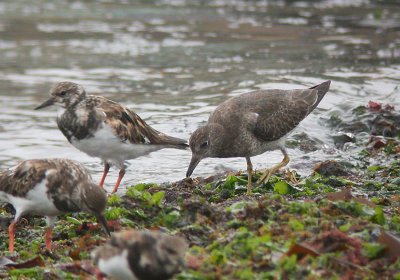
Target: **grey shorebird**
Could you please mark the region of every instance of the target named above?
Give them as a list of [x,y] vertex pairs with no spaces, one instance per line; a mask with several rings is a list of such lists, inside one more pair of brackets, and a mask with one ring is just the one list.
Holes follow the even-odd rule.
[[112,163],[120,169],[118,179],[112,192],[116,192],[125,173],[125,161],[131,159],[146,155],[154,151],[165,148],[187,149],[188,145],[186,140],[181,139],[169,136],[154,129],[150,126],[135,113],[131,110],[117,103],[100,96],[88,95],[82,86],[71,82],[60,82],[53,87],[50,92],[50,98],[34,109],[39,109],[54,105],[61,107],[61,112],[58,113],[57,122],[59,128],[66,138],[73,146],[91,156],[101,158],[104,163],[104,172],[99,184],[103,188],[104,181]]
[[266,170],[257,183],[267,182],[272,174],[280,168],[288,164],[289,157],[285,147],[285,141],[289,133],[308,115],[315,109],[329,89],[331,81],[327,81],[307,89],[283,90],[276,89],[266,90],[258,90],[242,94],[227,100],[218,106],[210,116],[206,125],[199,128],[191,135],[189,142],[192,153],[192,157],[186,174],[188,178],[202,159],[209,157],[221,158],[238,157],[245,157],[247,162],[248,180],[247,194],[252,194],[252,180],[253,168],[250,158],[268,151],[280,149],[284,157],[280,163]]
[[85,211],[94,215],[110,237],[110,232],[103,214],[107,201],[106,195],[104,190],[100,188],[93,182],[89,173],[82,165],[74,161],[63,159],[36,159],[34,160],[27,160],[22,162],[16,166],[0,172],[0,200],[12,204],[15,210],[15,216],[8,228],[9,234],[9,251],[14,251],[14,240],[16,225],[20,218],[25,215],[39,215],[46,216],[48,228],[45,233],[45,242],[47,250],[51,250],[51,244],[52,230],[57,216],[64,213]]

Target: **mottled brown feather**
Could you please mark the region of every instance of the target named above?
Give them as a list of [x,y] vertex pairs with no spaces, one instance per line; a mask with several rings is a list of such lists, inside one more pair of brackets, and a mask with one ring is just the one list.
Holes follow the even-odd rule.
[[[134,144],[155,144],[176,146],[178,148],[182,148],[187,147],[186,142],[177,138],[169,136],[154,129],[150,126],[133,111],[117,103],[100,96],[89,96],[86,102],[94,102],[95,107],[98,108],[98,116],[99,120],[102,120],[107,124],[111,126],[117,136],[123,141],[128,141]],[[100,116],[104,112],[106,116]]]
[[[35,186],[44,179],[46,170],[42,167],[43,163],[41,162],[37,163],[30,161],[25,161],[14,168],[6,170],[0,171],[0,190],[8,194],[19,197],[23,197],[28,192]],[[29,164],[31,166],[29,169]]]
[[65,195],[69,197],[75,189],[76,184],[81,181],[91,179],[90,174],[86,172],[81,165],[72,161],[63,159],[54,159],[50,160],[44,159],[37,159],[24,161],[12,168],[0,172],[0,191],[19,197],[23,197],[47,176],[48,184],[47,182],[48,192],[52,195],[57,196],[60,198]]
[[100,258],[106,260],[116,255],[121,254],[124,249],[128,251],[127,259],[129,268],[138,279],[155,280],[168,279],[174,274],[180,270],[184,255],[188,247],[186,241],[179,237],[166,235],[159,232],[151,232],[131,230],[126,230],[114,234],[110,240],[104,245],[93,252],[95,263],[98,263]]

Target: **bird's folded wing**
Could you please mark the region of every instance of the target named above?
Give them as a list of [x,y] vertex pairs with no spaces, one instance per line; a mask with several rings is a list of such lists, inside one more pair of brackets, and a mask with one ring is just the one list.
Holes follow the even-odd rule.
[[[304,90],[293,90],[284,95],[276,95],[277,100],[274,101],[268,100],[269,106],[265,106],[266,110],[257,110],[258,117],[253,132],[255,136],[265,141],[272,141],[277,140],[284,136],[291,131],[311,112],[313,104],[317,101],[317,90],[309,89]],[[269,105],[272,103],[275,104],[273,108]],[[262,104],[259,104],[258,108],[262,107]]]
[[24,196],[40,182],[44,179],[46,170],[39,165],[38,163],[34,163],[29,161],[25,161],[14,168],[0,172],[0,190],[11,195],[23,197]]
[[147,137],[158,132],[152,129],[135,113],[127,108],[109,100],[99,103],[97,107],[98,114],[100,118],[103,113],[104,122],[109,125],[116,136],[120,138],[124,142],[128,142],[136,144],[146,144],[151,142],[151,137]]

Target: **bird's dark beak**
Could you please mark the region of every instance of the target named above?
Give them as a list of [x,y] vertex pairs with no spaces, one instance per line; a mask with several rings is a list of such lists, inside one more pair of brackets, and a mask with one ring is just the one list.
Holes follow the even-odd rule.
[[49,99],[44,102],[40,105],[35,108],[35,110],[41,109],[52,105],[56,102],[55,101],[54,97],[50,97]]
[[192,154],[191,162],[190,163],[186,173],[186,177],[190,177],[196,167],[201,160],[203,158],[194,154]]
[[110,231],[108,227],[107,222],[103,214],[97,214],[96,217],[98,221],[108,236],[110,237],[111,235]]

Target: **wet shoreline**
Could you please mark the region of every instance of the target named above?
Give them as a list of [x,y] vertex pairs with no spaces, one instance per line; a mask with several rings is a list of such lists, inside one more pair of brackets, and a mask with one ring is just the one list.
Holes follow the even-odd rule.
[[[299,184],[293,184],[286,176],[286,172],[277,172],[268,183],[253,188],[254,195],[246,196],[247,174],[240,172],[185,179],[173,183],[151,184],[138,184],[128,188],[126,192],[109,196],[106,216],[110,228],[115,231],[127,228],[158,230],[181,236],[188,240],[190,248],[186,258],[186,268],[173,279],[225,279],[248,279],[284,277],[339,277],[344,275],[373,279],[378,276],[390,279],[399,274],[398,264],[400,242],[396,238],[400,233],[399,199],[400,181],[400,168],[399,111],[391,105],[371,102],[365,106],[356,107],[347,116],[352,121],[340,122],[338,117],[330,119],[332,131],[341,131],[346,137],[338,138],[336,144],[346,153],[352,154],[352,161],[339,161],[331,160],[320,162],[314,167],[314,173],[307,176],[297,176]],[[44,219],[28,217],[22,220],[17,231],[15,254],[6,253],[7,242],[0,243],[0,276],[5,277],[17,276],[40,279],[53,279],[65,277],[95,279],[93,265],[89,258],[90,251],[106,241],[100,227],[87,213],[62,216],[55,226],[53,241],[54,247],[51,253],[45,251],[43,243]],[[12,215],[9,208],[3,206],[0,210],[2,214],[0,237],[7,241],[7,227]],[[296,145],[311,148],[309,139],[300,138]],[[254,181],[262,174],[256,173]],[[349,137],[350,130],[355,138]]]

